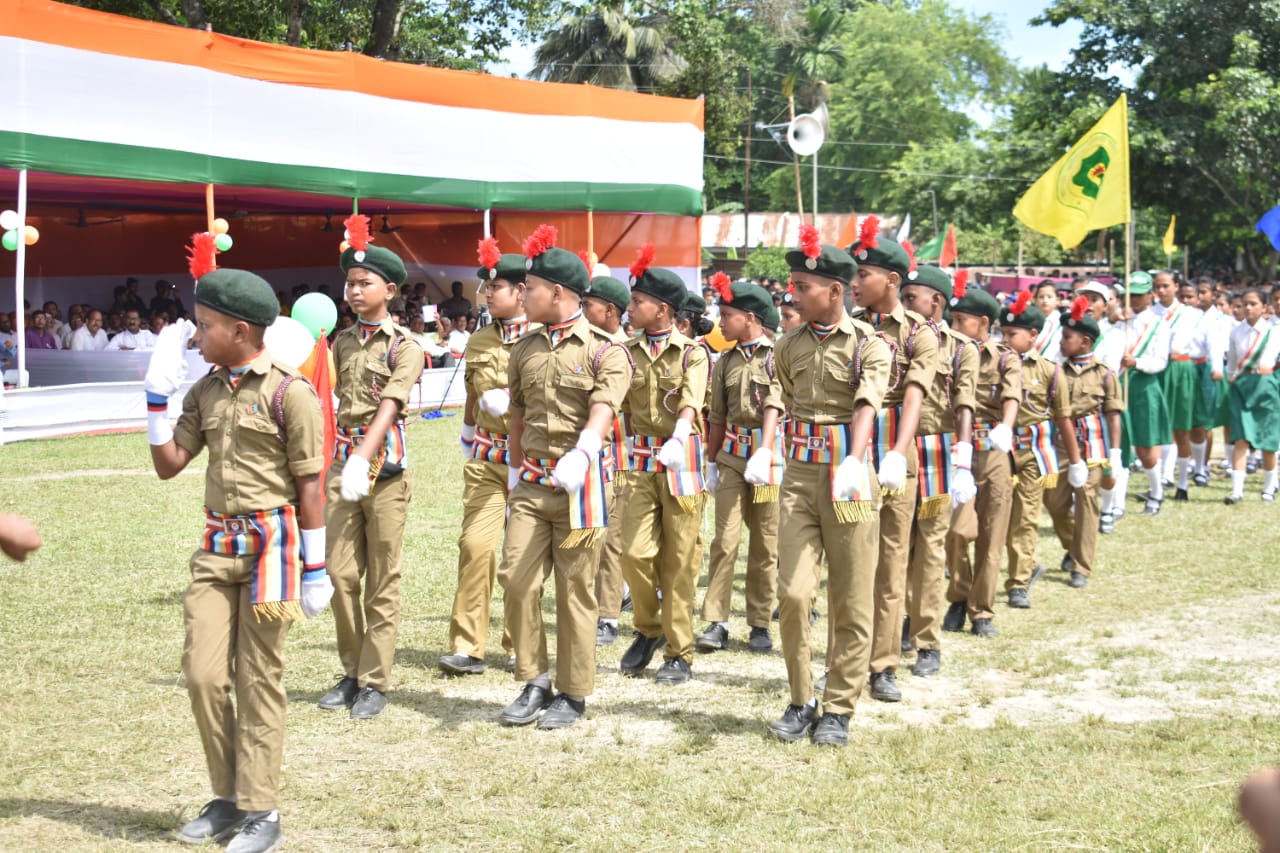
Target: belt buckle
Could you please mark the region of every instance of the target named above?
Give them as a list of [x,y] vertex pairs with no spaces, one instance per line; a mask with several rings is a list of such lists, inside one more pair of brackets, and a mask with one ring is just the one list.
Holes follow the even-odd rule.
[[247,532],[248,526],[246,522],[242,519],[234,518],[224,518],[222,522],[223,531],[229,535],[243,535]]
[[502,450],[506,450],[508,447],[508,439],[492,438],[492,444],[495,449]]
[[805,448],[811,450],[825,450],[827,447],[827,438],[820,436],[810,436],[805,438]]

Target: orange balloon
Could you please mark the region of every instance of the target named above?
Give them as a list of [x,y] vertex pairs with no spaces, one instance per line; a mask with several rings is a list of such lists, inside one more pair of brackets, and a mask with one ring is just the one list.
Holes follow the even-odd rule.
[[705,337],[706,342],[715,352],[721,352],[733,345],[735,343],[726,339],[717,321],[710,332]]
[[38,241],[40,236],[36,226],[27,225],[24,229],[23,239],[25,244],[28,246],[34,246]]
[[344,240],[340,243],[339,248],[339,254],[345,253],[350,246],[349,242]]
[[225,218],[217,218],[213,220],[213,233],[216,235],[226,234],[229,230],[229,224]]

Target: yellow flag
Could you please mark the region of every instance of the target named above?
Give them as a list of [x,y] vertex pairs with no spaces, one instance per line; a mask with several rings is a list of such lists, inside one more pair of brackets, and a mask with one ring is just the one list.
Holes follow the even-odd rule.
[[1166,232],[1163,238],[1163,249],[1166,256],[1172,256],[1177,250],[1177,246],[1175,242],[1175,233],[1176,215],[1172,215]]
[[1056,237],[1065,250],[1078,246],[1090,231],[1131,221],[1127,97],[1122,95],[1098,122],[1023,195],[1014,208],[1013,214],[1030,229]]

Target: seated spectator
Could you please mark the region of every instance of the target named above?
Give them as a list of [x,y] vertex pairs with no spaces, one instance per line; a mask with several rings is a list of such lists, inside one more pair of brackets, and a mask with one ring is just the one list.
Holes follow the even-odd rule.
[[123,318],[124,311],[115,311],[113,310],[108,313],[104,328],[109,340],[123,331],[124,331]]
[[59,338],[64,323],[60,309],[55,301],[50,300],[44,303],[43,309],[47,319],[47,329],[56,339]]
[[430,359],[433,367],[443,367],[452,366],[454,359],[450,352],[449,339],[451,332],[451,325],[448,319],[442,315],[438,315],[436,321],[434,334],[427,335],[427,340],[421,344],[424,351]]
[[164,311],[158,311],[153,313],[150,323],[150,329],[153,334],[158,336],[161,331],[169,322],[169,315]]
[[106,351],[133,351],[150,350],[154,348],[155,336],[149,329],[144,328],[140,312],[136,310],[129,310],[125,315],[125,330],[110,339]]
[[42,311],[34,311],[31,318],[31,325],[26,329],[25,342],[27,349],[39,349],[56,350],[60,348],[55,337],[48,328],[49,317]]
[[165,314],[168,322],[174,322],[183,310],[183,306],[177,297],[176,288],[166,280],[157,280],[155,287],[157,296],[150,301],[150,314],[153,318],[158,311]]
[[439,312],[451,320],[460,317],[466,317],[472,315],[474,308],[472,302],[463,295],[463,282],[455,281],[451,284],[452,296],[439,305]]
[[70,349],[74,351],[102,351],[108,346],[109,340],[107,335],[103,328],[103,316],[101,311],[95,310],[89,310],[87,322],[75,331],[71,339]]
[[126,279],[126,290],[124,295],[122,311],[134,310],[138,311],[140,317],[147,307],[138,293],[139,284],[138,279],[131,277]]
[[84,319],[78,305],[70,307],[68,317],[68,321],[55,336],[58,338],[59,348],[66,350],[71,349],[71,341],[75,331],[84,326]]
[[471,333],[468,329],[468,325],[473,328],[476,321],[474,317],[459,317],[452,325],[447,338],[447,346],[454,361],[462,359]]
[[0,346],[6,346],[10,348],[16,348],[17,338],[14,328],[13,321],[13,314],[6,312],[0,312]]
[[113,300],[108,310],[108,313],[118,313],[122,316],[125,310],[126,296],[126,288],[123,284],[113,288]]

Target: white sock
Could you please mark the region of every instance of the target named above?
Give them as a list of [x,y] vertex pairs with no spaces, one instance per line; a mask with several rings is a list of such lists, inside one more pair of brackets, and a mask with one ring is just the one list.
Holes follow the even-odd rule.
[[601,622],[612,627],[617,628],[619,624],[619,620],[616,618],[602,618]]
[[1161,447],[1160,467],[1163,481],[1173,481],[1175,473],[1175,464],[1177,457],[1177,450],[1176,445],[1169,444]]
[[1207,442],[1191,443],[1192,454],[1195,465],[1194,469],[1196,473],[1207,473],[1207,467],[1206,463],[1207,457]]
[[1127,497],[1127,490],[1131,472],[1128,468],[1124,468],[1115,472],[1116,480],[1116,485],[1113,491],[1113,496],[1112,511],[1118,508],[1123,508]]
[[537,686],[545,690],[551,690],[551,683],[548,673],[545,672],[526,683]]
[[1246,470],[1239,470],[1233,469],[1231,473],[1232,479],[1232,496],[1237,497],[1243,497],[1246,474]]
[[714,624],[723,628],[727,631],[729,626],[727,622],[716,622]]
[[1264,470],[1264,479],[1263,492],[1268,493],[1272,493],[1276,491],[1277,485],[1277,469]]
[[1158,463],[1157,465],[1144,469],[1148,479],[1149,487],[1149,498],[1159,501],[1163,499],[1163,484],[1161,467]]
[[1187,489],[1190,469],[1192,465],[1192,461],[1191,457],[1179,457],[1177,460],[1177,488],[1183,490]]
[[1111,514],[1112,512],[1114,489],[1099,488],[1099,501],[1102,514]]

